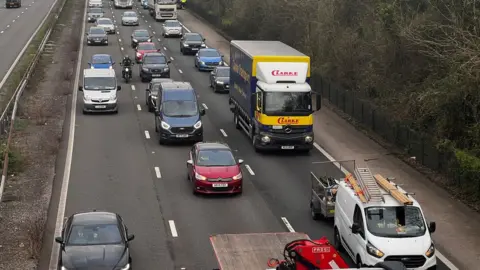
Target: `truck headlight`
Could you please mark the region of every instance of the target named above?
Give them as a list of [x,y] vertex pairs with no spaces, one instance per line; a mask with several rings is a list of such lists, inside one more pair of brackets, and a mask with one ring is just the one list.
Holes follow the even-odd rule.
[[207,178],[205,176],[201,175],[196,172],[195,175],[195,179],[205,181],[203,180],[207,180]]
[[170,129],[170,125],[163,121],[161,121],[161,126],[162,128],[167,130]]
[[137,52],[136,55],[137,57],[141,57],[141,53]]
[[[152,39],[147,39],[147,42],[152,42]],[[138,42],[136,40],[133,41]]]
[[310,136],[306,136],[305,138],[305,142],[309,143],[313,141],[313,138]]
[[236,175],[231,179],[235,180],[239,180],[243,178],[243,176],[241,172],[240,173]]
[[222,81],[216,81],[217,84],[222,85],[225,83]]
[[269,143],[271,140],[269,136],[263,136],[261,139],[262,142],[265,143]]
[[128,264],[123,267],[118,269],[121,270],[130,270],[130,264]]
[[429,258],[431,258],[435,253],[435,247],[433,242],[432,242],[430,247],[429,248],[426,252],[425,255]]
[[367,242],[366,249],[368,254],[377,258],[382,258],[384,255],[384,253],[371,244],[372,243]]
[[193,127],[196,129],[198,129],[202,127],[202,123],[200,119],[199,121],[195,123]]

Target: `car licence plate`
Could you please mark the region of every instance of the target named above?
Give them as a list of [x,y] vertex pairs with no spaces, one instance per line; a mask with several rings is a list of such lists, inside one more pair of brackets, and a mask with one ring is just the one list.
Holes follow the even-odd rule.
[[199,50],[199,48],[192,48],[192,50]]
[[98,105],[96,106],[95,107],[95,108],[100,109],[105,109],[106,107],[106,105]]
[[188,136],[188,134],[177,134],[176,137],[179,138],[187,138]]
[[294,146],[281,146],[281,149],[294,149]]
[[217,187],[228,187],[228,184],[226,183],[216,183],[211,185],[216,188]]
[[152,74],[152,77],[161,77],[161,74]]

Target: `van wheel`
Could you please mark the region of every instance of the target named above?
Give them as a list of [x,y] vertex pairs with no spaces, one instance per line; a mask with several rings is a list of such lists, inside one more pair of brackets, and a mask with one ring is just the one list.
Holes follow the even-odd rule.
[[313,205],[313,203],[310,203],[311,216],[313,220],[317,220],[321,219],[321,215],[317,213],[315,213]]
[[240,129],[241,127],[239,123],[239,121],[237,113],[234,113],[234,121],[236,129]]
[[334,245],[335,249],[339,252],[343,252],[344,251],[343,244],[342,246],[340,235],[338,230],[335,226],[334,233]]
[[361,259],[359,255],[357,255],[356,260],[356,267],[359,269],[363,267],[363,264]]

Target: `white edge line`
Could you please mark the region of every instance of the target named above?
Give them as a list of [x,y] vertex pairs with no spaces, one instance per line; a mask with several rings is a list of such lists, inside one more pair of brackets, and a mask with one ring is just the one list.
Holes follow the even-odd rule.
[[255,174],[254,172],[248,164],[246,165],[245,166],[245,167],[252,176],[256,175]]
[[55,229],[52,241],[52,249],[49,267],[50,270],[56,270],[58,266],[59,249],[55,240],[55,237],[60,236],[63,225],[67,200],[68,191],[70,176],[73,153],[75,128],[76,113],[77,93],[76,88],[79,82],[83,51],[84,43],[84,34],[86,25],[85,23],[87,15],[88,1],[85,1],[84,16],[82,23],[82,28],[76,70],[74,86],[72,90],[71,110],[68,142],[67,147],[66,160],[65,164],[58,209],[56,220]]
[[144,131],[146,139],[150,139],[151,138],[148,130],[145,130],[145,133]]
[[282,222],[284,223],[287,228],[289,232],[296,232],[293,227],[290,223],[286,217],[281,217]]
[[[318,143],[314,142],[313,144],[315,148],[319,151],[329,160],[333,162],[333,164],[345,174],[349,174],[349,171],[339,165],[336,161],[326,150],[321,147]],[[451,270],[460,270],[438,250],[436,252],[438,258]]]
[[178,237],[178,233],[175,225],[175,222],[172,220],[167,221],[169,222],[170,229],[171,231],[172,237]]
[[224,137],[228,137],[227,133],[222,129],[220,129],[220,131]]
[[161,178],[161,174],[160,169],[159,167],[154,167],[155,172],[156,176],[156,177],[160,179]]

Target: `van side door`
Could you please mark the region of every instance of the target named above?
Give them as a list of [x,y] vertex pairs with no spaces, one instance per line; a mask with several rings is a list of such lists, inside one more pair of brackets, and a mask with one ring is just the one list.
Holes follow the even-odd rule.
[[361,209],[357,204],[354,211],[354,213],[353,222],[359,225],[360,227],[359,233],[355,234],[352,233],[351,241],[351,245],[349,242],[349,244],[353,250],[354,256],[360,255],[360,256],[364,262],[367,241],[366,240],[366,228],[364,220],[363,213]]

